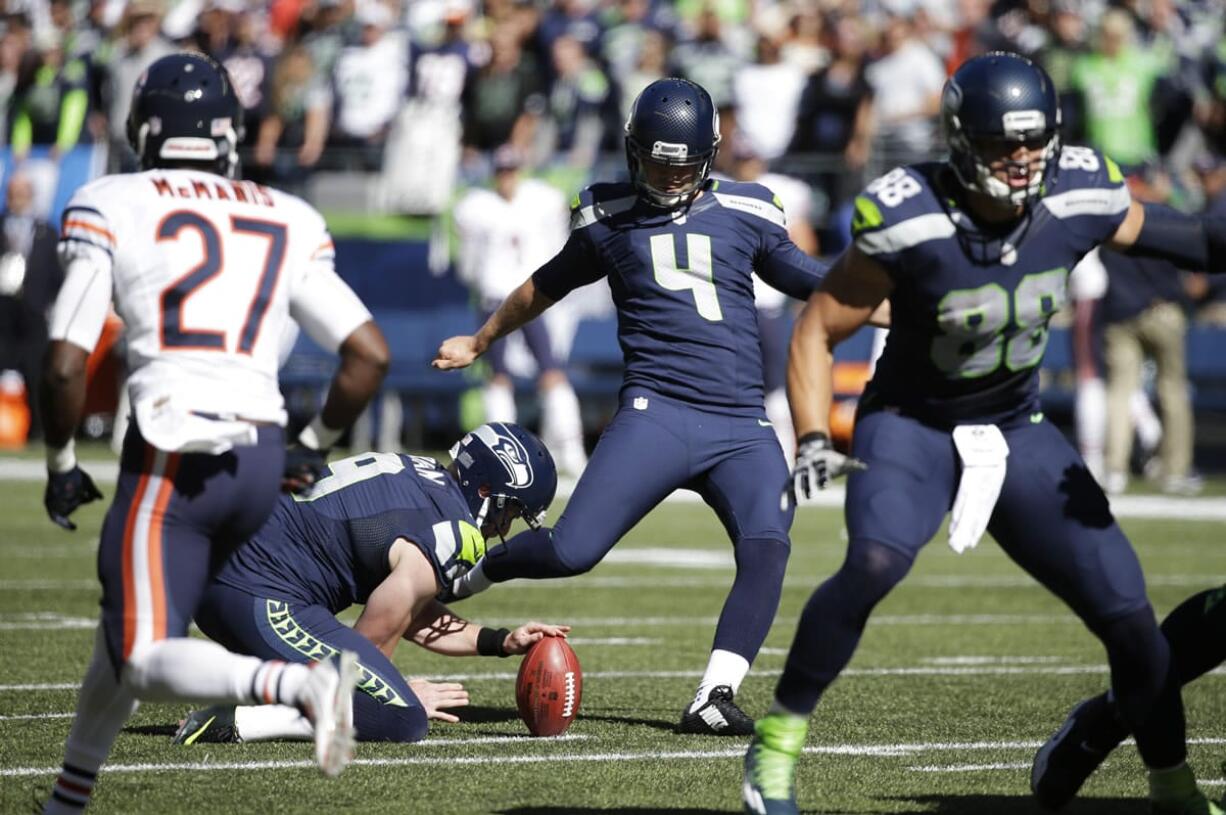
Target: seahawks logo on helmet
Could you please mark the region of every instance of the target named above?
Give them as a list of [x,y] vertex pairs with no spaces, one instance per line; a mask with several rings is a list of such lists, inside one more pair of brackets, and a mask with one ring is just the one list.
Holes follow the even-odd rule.
[[[508,486],[515,488],[525,488],[532,484],[534,476],[526,449],[514,436],[495,433],[488,427],[478,428],[478,436],[486,443],[507,472],[508,478]],[[489,439],[487,434],[495,438]]]

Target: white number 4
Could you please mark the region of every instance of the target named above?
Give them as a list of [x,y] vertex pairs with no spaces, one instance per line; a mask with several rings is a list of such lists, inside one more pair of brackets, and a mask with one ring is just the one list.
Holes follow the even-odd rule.
[[722,313],[713,279],[713,266],[710,236],[698,234],[686,234],[686,245],[690,268],[678,268],[673,236],[669,233],[651,236],[650,243],[655,278],[661,287],[671,291],[692,290],[696,308],[700,316],[709,321],[722,321]]

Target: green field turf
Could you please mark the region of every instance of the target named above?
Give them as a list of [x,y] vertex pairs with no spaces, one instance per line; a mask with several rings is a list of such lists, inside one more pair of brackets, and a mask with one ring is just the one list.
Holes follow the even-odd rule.
[[[438,657],[404,643],[397,655],[399,668],[411,675],[462,676],[474,699],[459,725],[434,723],[428,741],[413,746],[359,745],[358,760],[338,781],[325,780],[311,766],[307,743],[173,746],[168,737],[185,706],[144,705],[119,739],[96,791],[94,813],[552,813],[738,812],[743,740],[676,736],[671,730],[695,686],[732,571],[725,534],[702,505],[669,503],[652,514],[592,574],[571,580],[506,584],[456,607],[479,622],[510,626],[532,618],[569,624],[586,675],[580,718],[563,739],[529,739],[514,710],[515,659]],[[1037,811],[1026,795],[1029,758],[1077,699],[1105,687],[1104,657],[1097,643],[1061,605],[1028,581],[990,542],[959,558],[938,539],[926,551],[905,584],[880,606],[851,667],[818,708],[799,775],[802,808],[819,813],[941,813],[945,815],[1012,815]],[[41,484],[5,481],[0,490],[0,812],[30,812],[32,800],[50,787],[90,649],[99,590],[93,578],[93,551],[104,508],[96,504],[78,513],[81,529],[72,535],[50,525],[40,508]],[[765,712],[801,606],[816,582],[837,567],[843,546],[841,515],[832,509],[805,508],[796,515],[793,555],[779,617],[738,699],[751,716]],[[1222,523],[1130,519],[1124,526],[1137,544],[1151,581],[1151,595],[1160,614],[1198,590],[1226,581]],[[1215,796],[1223,792],[1221,761],[1226,758],[1226,675],[1209,675],[1186,691],[1192,762]],[[1067,813],[1142,815],[1145,786],[1134,748],[1119,749]]]

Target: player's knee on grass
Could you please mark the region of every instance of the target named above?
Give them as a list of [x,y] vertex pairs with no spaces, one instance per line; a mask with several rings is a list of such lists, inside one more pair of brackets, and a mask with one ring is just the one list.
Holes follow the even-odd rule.
[[414,699],[404,706],[385,703],[359,690],[355,695],[354,722],[359,740],[404,743],[418,742],[426,737],[428,730],[428,719],[425,709]]

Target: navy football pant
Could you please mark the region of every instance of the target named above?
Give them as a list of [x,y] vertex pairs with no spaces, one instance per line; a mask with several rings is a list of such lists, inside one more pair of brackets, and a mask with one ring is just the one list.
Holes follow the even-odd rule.
[[552,578],[590,571],[634,525],[673,491],[682,487],[697,492],[716,512],[733,543],[738,572],[717,627],[714,648],[732,651],[752,662],[776,613],[790,545],[788,535],[795,507],[780,502],[790,474],[772,427],[761,418],[710,413],[663,397],[641,387],[624,388],[617,414],[606,428],[566,508],[553,529],[530,531],[514,536],[503,546],[492,547],[482,568],[495,583],[517,578]]
[[166,453],[147,444],[133,421],[125,438],[115,496],[102,527],[97,562],[102,589],[102,621],[108,653],[117,676],[135,647],[162,639],[184,636],[213,570],[243,541],[254,533],[270,515],[279,494],[284,458],[283,430],[277,426],[261,426],[256,446],[238,447],[220,455]]
[[426,738],[428,724],[426,712],[403,676],[377,647],[358,632],[342,623],[324,606],[299,604],[257,596],[213,581],[209,586],[197,615],[197,623],[202,632],[231,651],[263,658],[305,663],[331,658],[342,650],[353,650],[358,656],[360,677],[354,700],[354,720],[359,739],[365,741],[415,742]]
[[[1143,575],[1133,549],[1111,515],[1106,498],[1075,451],[1053,425],[1044,421],[1002,429],[1010,449],[1007,475],[988,530],[1013,560],[1069,605],[1104,644],[1124,717],[1135,724],[1139,749],[1149,766],[1169,766],[1182,760],[1182,714],[1176,684],[1171,678],[1169,649],[1158,629],[1146,596]],[[807,713],[850,659],[873,607],[904,577],[921,548],[936,534],[955,497],[960,470],[951,434],[897,414],[880,412],[861,417],[854,433],[853,454],[868,463],[868,469],[850,476],[845,509],[850,541],[845,563],[807,602],[776,696],[786,708]]]

